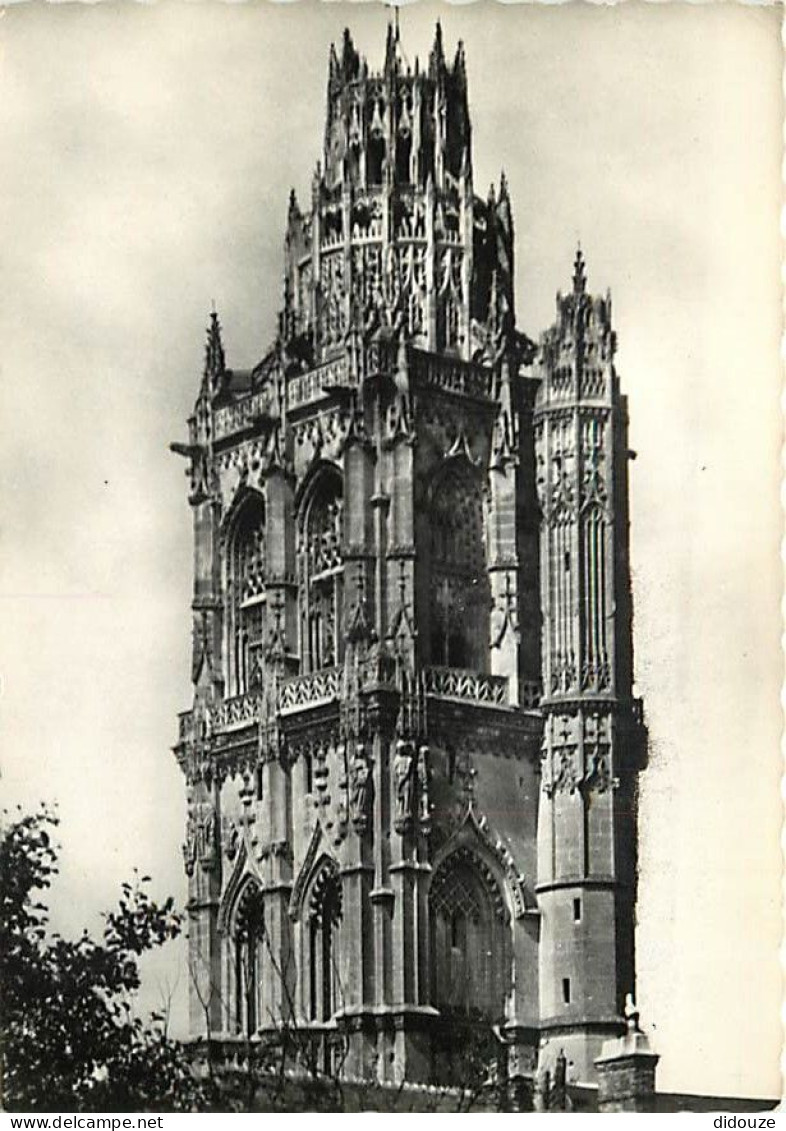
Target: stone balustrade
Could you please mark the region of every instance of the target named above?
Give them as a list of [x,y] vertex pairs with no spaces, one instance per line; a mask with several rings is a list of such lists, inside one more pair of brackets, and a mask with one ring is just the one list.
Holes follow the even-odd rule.
[[424,689],[426,694],[437,698],[457,700],[474,705],[493,707],[509,707],[509,686],[507,677],[479,673],[472,670],[443,667],[428,667],[423,671]]
[[210,714],[210,729],[215,733],[223,732],[254,723],[259,719],[263,700],[260,694],[249,693],[226,699],[213,708]]
[[340,696],[343,666],[322,669],[310,674],[294,677],[283,682],[279,691],[279,710],[282,715],[331,702],[337,700]]
[[[508,677],[480,673],[474,670],[434,666],[423,669],[422,679],[424,694],[437,698],[453,700],[480,706],[509,708],[510,704]],[[344,674],[344,666],[336,666],[283,680],[278,691],[278,711],[285,715],[338,701],[341,697]],[[264,696],[255,692],[223,700],[210,710],[206,720],[206,729],[215,735],[260,722],[264,709]],[[395,681],[395,671],[391,660],[381,665],[378,660],[374,665],[359,671],[361,685]],[[179,714],[178,742],[187,745],[195,741],[197,724],[193,710]],[[542,689],[537,681],[526,681],[521,684],[522,709],[538,708]]]
[[347,354],[341,355],[307,372],[290,377],[287,383],[287,399],[289,408],[293,409],[320,399],[332,389],[349,385],[352,380]]
[[215,411],[213,425],[215,442],[219,440],[242,431],[249,427],[258,418],[268,415],[270,408],[270,390],[266,388],[254,394],[240,399]]
[[493,370],[454,358],[434,355],[412,350],[412,366],[415,377],[429,385],[450,393],[481,400],[492,400],[495,392]]

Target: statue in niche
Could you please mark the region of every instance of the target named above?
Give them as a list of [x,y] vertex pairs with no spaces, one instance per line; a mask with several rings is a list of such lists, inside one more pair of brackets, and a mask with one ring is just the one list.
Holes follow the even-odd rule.
[[190,877],[193,873],[197,854],[197,840],[198,832],[197,823],[195,818],[193,812],[189,811],[186,826],[186,840],[182,847],[185,865],[186,874]]
[[595,786],[600,793],[605,792],[609,785],[610,777],[608,763],[605,749],[601,744],[591,748],[589,752],[587,771],[585,775],[584,784],[588,786]]
[[351,818],[356,831],[361,832],[366,828],[373,787],[373,781],[370,767],[365,755],[365,749],[362,744],[358,744],[350,766],[350,792],[349,802]]
[[555,770],[553,782],[553,788],[559,791],[567,791],[574,794],[579,785],[581,778],[580,769],[577,763],[578,750],[576,746],[559,747],[555,753],[558,760]]
[[430,826],[431,818],[429,794],[429,749],[428,745],[422,745],[419,750],[418,763],[419,801],[419,814],[421,824],[426,831]]
[[414,771],[415,767],[414,750],[412,743],[400,739],[396,745],[396,751],[393,767],[396,790],[396,809],[395,824],[397,831],[402,831],[411,824],[413,810],[414,794]]
[[204,866],[209,867],[214,863],[216,846],[216,817],[212,806],[208,804],[205,808],[205,814],[202,823],[201,858]]

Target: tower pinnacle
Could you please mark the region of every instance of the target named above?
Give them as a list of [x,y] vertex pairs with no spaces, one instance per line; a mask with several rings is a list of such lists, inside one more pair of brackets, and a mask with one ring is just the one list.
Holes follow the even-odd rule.
[[221,334],[221,326],[214,306],[210,315],[210,322],[207,332],[204,375],[212,391],[216,389],[219,382],[225,371],[226,366]]
[[586,288],[586,274],[584,257],[579,242],[574,262],[573,285],[575,294],[579,295],[584,293]]
[[330,50],[323,150],[308,195],[285,200],[283,299],[276,338],[254,369],[227,368],[218,313],[210,311],[202,382],[180,454],[187,458],[195,545],[192,614],[194,709],[181,715],[175,751],[189,788],[185,862],[189,885],[192,1035],[234,1034],[256,1045],[291,1024],[308,1039],[348,1023],[341,1073],[363,1078],[376,1063],[381,1082],[454,1079],[439,1049],[470,1010],[507,1047],[507,1088],[518,1106],[539,1067],[563,1094],[566,1080],[593,1083],[603,1042],[626,1031],[621,1004],[635,986],[636,783],[646,741],[640,704],[633,702],[626,407],[614,366],[610,300],[590,295],[581,247],[540,349],[516,326],[514,208],[504,170],[481,196],[475,191],[464,47],[447,52],[439,22],[426,69],[408,61],[400,41],[398,0],[388,0],[384,63],[371,70],[346,31]]

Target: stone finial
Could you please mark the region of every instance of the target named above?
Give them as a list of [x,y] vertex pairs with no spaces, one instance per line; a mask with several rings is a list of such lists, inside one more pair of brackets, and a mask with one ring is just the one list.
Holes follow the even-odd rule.
[[340,66],[338,56],[336,52],[335,44],[331,43],[329,58],[329,84],[336,84],[339,80]]
[[360,69],[360,57],[355,49],[351,34],[348,28],[345,28],[343,38],[341,61],[341,66],[342,78],[345,82],[350,81],[356,78]]
[[624,1014],[627,1024],[628,1032],[638,1033],[642,1032],[639,1025],[640,1013],[634,1002],[633,993],[627,993],[625,1001]]
[[464,44],[462,40],[459,39],[453,67],[454,75],[457,75],[466,80],[466,58]]
[[574,293],[578,295],[584,293],[586,289],[586,267],[585,260],[579,243],[574,262],[573,285]]

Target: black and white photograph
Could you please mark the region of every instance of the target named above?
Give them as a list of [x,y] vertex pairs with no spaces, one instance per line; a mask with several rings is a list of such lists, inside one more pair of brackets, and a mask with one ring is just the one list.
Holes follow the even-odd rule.
[[0,750],[0,1109],[13,1113],[769,1113],[782,1098],[782,891],[781,234],[783,123],[781,5],[749,3],[524,3],[104,1],[0,6]]

